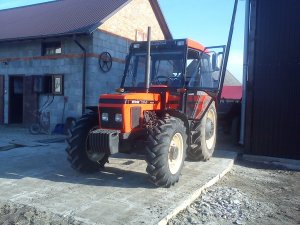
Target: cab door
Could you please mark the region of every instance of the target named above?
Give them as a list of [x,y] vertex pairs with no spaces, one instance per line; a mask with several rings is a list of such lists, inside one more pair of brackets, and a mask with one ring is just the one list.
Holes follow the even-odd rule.
[[188,49],[187,57],[186,74],[186,87],[187,91],[186,96],[186,105],[185,112],[188,118],[193,120],[196,119],[201,119],[204,112],[209,104],[212,100],[216,101],[218,95],[220,74],[219,71],[214,71],[211,65],[212,56],[210,55],[215,53],[206,51],[205,52],[197,51],[193,49]]

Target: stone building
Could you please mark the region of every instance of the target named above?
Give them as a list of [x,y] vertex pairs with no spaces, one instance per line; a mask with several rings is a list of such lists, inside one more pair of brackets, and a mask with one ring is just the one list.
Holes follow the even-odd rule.
[[[91,0],[87,1],[79,0],[60,0],[51,2],[4,10],[0,10],[0,124],[19,124],[28,125],[36,120],[36,111],[45,104],[49,104],[47,110],[52,126],[63,121],[67,117],[79,118],[87,106],[98,105],[99,94],[113,92],[119,85],[123,74],[125,58],[128,52],[129,44],[135,40],[145,40],[148,25],[152,27],[152,39],[172,39],[171,35],[157,0]],[[110,54],[112,62],[108,61]]]

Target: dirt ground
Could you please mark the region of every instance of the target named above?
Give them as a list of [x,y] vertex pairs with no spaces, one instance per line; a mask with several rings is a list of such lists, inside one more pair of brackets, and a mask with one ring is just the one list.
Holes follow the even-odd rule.
[[196,200],[193,204],[170,221],[168,225],[187,224],[256,224],[267,225],[274,224],[279,225],[286,224],[300,224],[300,171],[292,171],[264,163],[256,163],[242,160],[238,160],[231,171],[219,182]]

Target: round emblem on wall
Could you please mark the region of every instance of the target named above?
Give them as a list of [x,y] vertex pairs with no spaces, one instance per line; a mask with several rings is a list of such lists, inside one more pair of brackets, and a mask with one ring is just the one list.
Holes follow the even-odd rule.
[[99,57],[99,65],[101,70],[105,73],[109,71],[111,69],[112,65],[112,58],[109,52],[102,52]]

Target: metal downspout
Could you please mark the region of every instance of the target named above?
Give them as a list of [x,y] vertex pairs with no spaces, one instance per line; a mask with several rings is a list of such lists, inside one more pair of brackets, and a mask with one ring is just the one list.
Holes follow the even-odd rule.
[[250,0],[246,0],[245,7],[245,19],[244,38],[244,50],[243,69],[243,87],[241,115],[240,132],[240,137],[239,144],[244,145],[245,141],[245,126],[246,106],[247,83],[248,79],[248,47],[249,27],[249,18],[250,4]]
[[86,100],[86,66],[87,52],[85,48],[80,44],[76,38],[74,38],[74,41],[79,47],[83,52],[84,56],[83,54],[83,68],[82,85],[82,114],[84,114],[86,105],[85,98]]

